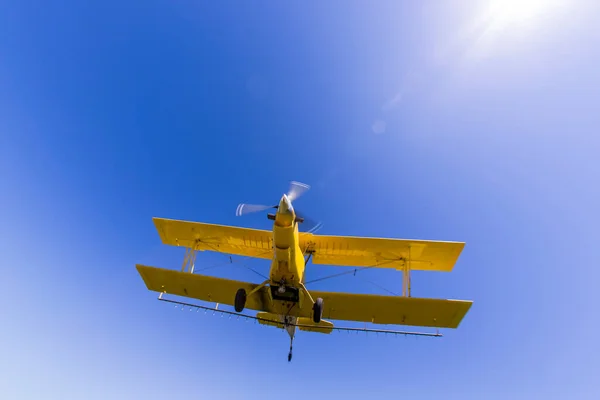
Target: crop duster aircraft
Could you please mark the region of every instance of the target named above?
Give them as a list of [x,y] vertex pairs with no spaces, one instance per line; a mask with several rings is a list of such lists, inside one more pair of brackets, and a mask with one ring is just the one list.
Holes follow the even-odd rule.
[[[255,319],[262,324],[279,327],[286,330],[290,337],[289,362],[292,357],[292,346],[296,328],[306,331],[325,333],[340,330],[442,336],[438,334],[362,328],[336,327],[330,320],[360,321],[367,323],[444,328],[457,328],[471,306],[471,301],[410,297],[410,270],[451,271],[465,244],[461,242],[452,242],[318,235],[312,231],[300,233],[299,224],[307,223],[307,219],[298,215],[292,204],[309,186],[292,181],[290,191],[282,196],[278,205],[264,206],[239,204],[236,215],[271,209],[277,210],[267,215],[273,222],[272,231],[158,218],[153,219],[163,243],[186,248],[186,254],[181,271],[158,268],[137,264],[137,269],[149,290],[158,292],[161,300]],[[403,272],[403,296],[360,294],[309,290],[305,285],[306,269],[310,258],[313,264],[370,268],[392,268]],[[271,264],[268,278],[260,284],[226,279],[194,273],[194,264],[197,251],[210,251],[269,260]],[[180,296],[217,303],[215,308],[164,299],[163,294]],[[232,305],[236,311],[218,310],[219,304]],[[259,311],[254,317],[241,312],[245,309]]]

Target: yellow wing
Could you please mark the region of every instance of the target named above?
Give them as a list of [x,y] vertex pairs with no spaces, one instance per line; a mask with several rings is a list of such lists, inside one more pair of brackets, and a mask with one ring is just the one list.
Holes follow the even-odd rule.
[[[235,295],[238,289],[243,288],[248,293],[258,286],[257,284],[214,277],[146,266],[137,264],[136,267],[149,290],[172,295],[182,296],[215,303],[230,305],[234,305]],[[263,287],[251,296],[248,296],[245,307],[249,309],[261,311],[271,311],[269,296],[267,288]]]
[[312,260],[313,264],[322,264],[342,266],[356,266],[361,267],[374,266],[378,268],[388,268],[403,269],[405,264],[410,260],[410,270],[446,271],[447,272],[452,270],[464,246],[464,242],[452,242],[398,239],[370,238],[342,236],[315,235],[308,233],[300,233],[300,247],[313,253]]
[[[418,298],[310,291],[311,296],[315,299],[320,297],[324,300],[323,319],[369,322],[379,324],[407,325],[446,328],[457,328],[471,306],[471,301]],[[242,287],[248,293],[257,287],[257,284],[146,266],[137,264],[136,267],[149,290],[211,302],[234,306],[235,292]],[[247,297],[245,308],[273,314],[284,314],[290,311],[275,303],[271,303],[267,287],[263,287],[254,294]],[[293,314],[302,318],[312,318],[312,304],[308,301],[304,301],[301,309],[297,309]]]
[[[323,301],[323,312],[322,317],[327,319],[366,322],[371,323],[446,328],[457,328],[472,305],[472,301],[386,296],[329,292],[309,291],[314,299],[321,297]],[[303,306],[303,314],[307,314],[312,306],[308,303]]]
[[168,245],[188,247],[194,247],[201,252],[205,250],[258,258],[268,259],[272,258],[272,235],[271,231],[202,223],[158,218],[152,218],[163,243]]

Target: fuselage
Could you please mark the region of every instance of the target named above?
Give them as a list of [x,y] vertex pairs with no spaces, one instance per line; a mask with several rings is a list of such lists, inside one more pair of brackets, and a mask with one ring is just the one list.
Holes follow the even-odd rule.
[[[299,243],[298,221],[293,207],[287,195],[283,195],[277,209],[274,220],[273,229],[273,257],[269,274],[272,311],[257,314],[264,320],[276,320],[283,324],[292,342],[296,331],[296,325],[299,321],[303,324],[310,324],[311,319],[301,315],[302,304],[309,295],[303,285],[304,281],[305,265],[304,253],[300,247]],[[287,361],[291,360],[292,346],[290,341],[290,351]]]
[[273,245],[274,251],[269,278],[273,284],[284,284],[285,286],[298,288],[304,280],[305,262],[303,251],[299,247],[298,225],[293,207],[286,195],[283,195],[278,207],[273,226]]

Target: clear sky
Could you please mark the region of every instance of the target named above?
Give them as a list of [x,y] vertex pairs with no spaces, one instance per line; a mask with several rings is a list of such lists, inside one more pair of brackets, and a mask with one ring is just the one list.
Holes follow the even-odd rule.
[[[598,270],[600,83],[600,33],[597,1],[450,2],[428,1],[228,2],[154,0],[122,2],[104,0],[80,2],[14,1],[0,4],[0,267],[4,300],[0,333],[0,388],[3,399],[70,399],[261,398],[277,396],[333,396],[361,400],[372,394],[415,399],[598,398],[600,369]],[[414,273],[413,296],[474,300],[474,304],[458,330],[446,330],[442,339],[298,333],[292,363],[287,363],[288,336],[280,330],[214,316],[175,310],[146,289],[134,266],[137,262],[167,268],[180,268],[184,251],[162,246],[151,220],[152,216],[267,228],[270,222],[263,216],[234,217],[238,202],[273,203],[293,179],[313,185],[296,206],[325,223],[320,233],[458,241],[467,242],[453,273]],[[400,292],[400,274],[368,270],[359,275],[319,282],[313,288],[383,293],[368,280]],[[226,266],[209,273],[257,281],[261,278],[244,268]],[[222,254],[200,254],[196,268],[224,261]],[[324,276],[340,268],[310,266],[308,279]],[[247,265],[266,273],[269,263],[254,260]]]

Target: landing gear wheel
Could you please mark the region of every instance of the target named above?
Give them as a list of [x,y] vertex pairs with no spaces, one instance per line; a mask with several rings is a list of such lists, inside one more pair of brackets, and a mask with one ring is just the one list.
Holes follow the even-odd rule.
[[234,304],[235,310],[237,312],[242,312],[245,306],[246,300],[246,292],[245,290],[241,288],[236,292]]
[[322,315],[323,307],[323,299],[321,298],[317,298],[317,299],[313,306],[313,320],[315,323],[319,323],[321,319]]
[[290,351],[288,355],[288,361],[289,363],[292,359],[292,352]]

